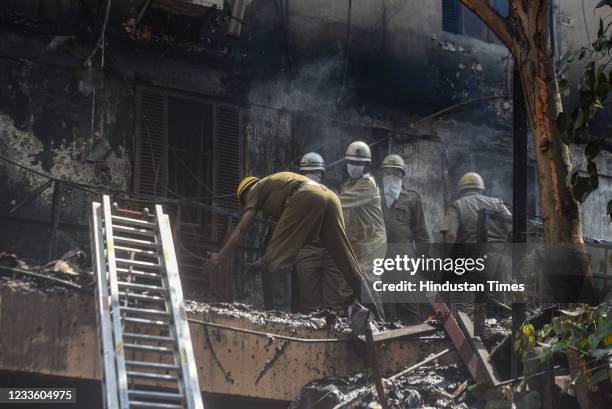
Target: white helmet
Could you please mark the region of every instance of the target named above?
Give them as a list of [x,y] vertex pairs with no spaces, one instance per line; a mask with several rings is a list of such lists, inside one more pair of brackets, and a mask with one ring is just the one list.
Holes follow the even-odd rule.
[[324,160],[321,155],[315,152],[311,152],[304,155],[301,159],[299,167],[299,171],[320,171],[325,172],[325,165]]
[[355,161],[360,162],[366,162],[371,163],[371,152],[369,146],[365,142],[361,141],[357,141],[350,144],[347,148],[345,156],[345,160]]

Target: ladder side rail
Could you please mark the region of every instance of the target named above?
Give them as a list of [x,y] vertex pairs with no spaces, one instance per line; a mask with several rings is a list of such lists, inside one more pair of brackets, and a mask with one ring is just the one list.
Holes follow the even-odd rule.
[[166,273],[166,283],[168,287],[168,295],[172,317],[174,324],[179,359],[177,363],[181,369],[185,400],[189,409],[204,409],[197,372],[188,323],[183,301],[183,295],[176,256],[172,236],[172,232],[168,215],[163,213],[162,205],[156,205],[156,216],[159,232],[159,237],[161,245],[162,257]]
[[120,407],[123,409],[129,409],[128,385],[125,361],[125,355],[121,317],[119,307],[119,292],[115,256],[110,197],[107,195],[103,195],[103,204],[104,227],[106,242],[108,268],[110,287],[111,305],[115,352],[119,400]]
[[115,360],[115,356],[113,346],[113,337],[110,313],[108,284],[106,264],[105,260],[104,235],[102,225],[102,213],[101,204],[97,202],[92,202],[92,212],[90,220],[90,238],[91,252],[93,256],[97,289],[96,294],[96,304],[101,356],[101,361],[103,381],[102,383],[104,408],[109,409],[119,409],[119,404],[118,399]]

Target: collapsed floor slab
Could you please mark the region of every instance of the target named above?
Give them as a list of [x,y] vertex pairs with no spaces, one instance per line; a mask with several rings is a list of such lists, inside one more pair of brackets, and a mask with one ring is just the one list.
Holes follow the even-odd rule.
[[[351,335],[346,323],[321,317],[292,315],[257,311],[243,305],[235,304],[215,305],[187,302],[188,317],[217,325],[213,327],[195,322],[189,323],[201,387],[204,392],[259,398],[290,401],[295,398],[306,383],[325,377],[346,376],[366,368],[364,351],[347,340]],[[1,280],[0,288],[0,370],[88,379],[101,379],[96,319],[93,295],[69,291],[42,291],[17,280]],[[395,339],[377,344],[377,352],[383,375],[390,375],[404,367],[418,362],[428,355],[449,347],[449,342],[441,335],[433,335]],[[323,342],[294,342],[268,335],[233,331],[232,327],[266,333],[303,338],[335,340]],[[456,356],[448,355],[445,360],[456,361]]]

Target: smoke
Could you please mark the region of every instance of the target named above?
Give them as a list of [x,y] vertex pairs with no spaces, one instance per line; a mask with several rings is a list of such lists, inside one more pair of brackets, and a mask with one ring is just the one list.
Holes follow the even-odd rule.
[[296,112],[315,112],[331,114],[336,111],[336,104],[342,82],[342,74],[344,63],[341,54],[330,58],[320,59],[316,61],[302,66],[293,74],[291,78],[287,75],[280,75],[276,79],[256,82],[251,84],[248,99],[250,104],[267,106],[275,109]]

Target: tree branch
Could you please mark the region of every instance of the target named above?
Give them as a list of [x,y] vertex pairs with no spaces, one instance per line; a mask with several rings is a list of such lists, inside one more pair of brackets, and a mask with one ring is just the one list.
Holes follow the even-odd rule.
[[462,4],[478,16],[493,32],[505,44],[507,48],[513,51],[514,47],[513,48],[514,38],[511,29],[506,18],[502,17],[489,3],[488,0],[460,0]]

